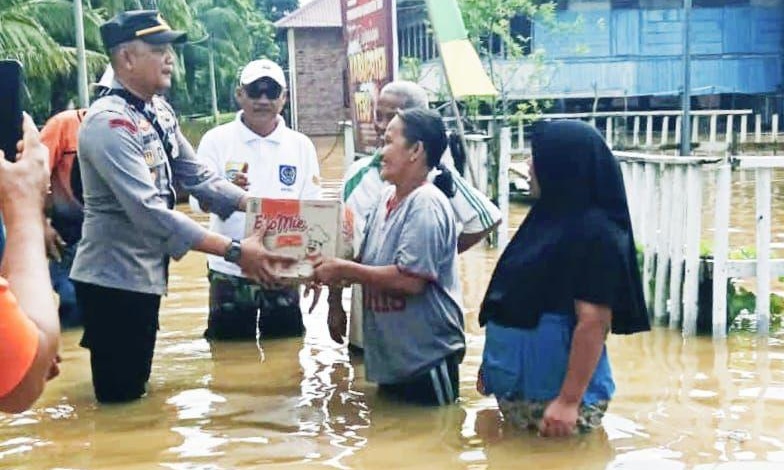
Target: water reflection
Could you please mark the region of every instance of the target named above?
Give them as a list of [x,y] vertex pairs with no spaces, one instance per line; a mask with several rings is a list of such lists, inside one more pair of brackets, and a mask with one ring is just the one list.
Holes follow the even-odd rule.
[[[63,373],[33,412],[0,418],[0,468],[132,468],[215,469],[256,468],[277,463],[302,468],[325,465],[342,468],[516,468],[526,461],[537,468],[721,468],[699,466],[720,463],[745,469],[751,462],[766,463],[770,469],[784,462],[784,399],[784,345],[780,339],[763,340],[740,334],[723,343],[701,338],[684,341],[677,332],[662,329],[643,335],[610,338],[609,347],[618,380],[618,394],[605,419],[605,431],[568,441],[546,441],[504,425],[493,400],[479,395],[472,389],[484,337],[476,324],[476,310],[483,290],[474,286],[487,281],[495,254],[482,249],[470,252],[461,263],[467,308],[468,352],[461,370],[461,399],[458,406],[430,410],[382,400],[365,380],[361,360],[329,341],[324,324],[325,304],[306,317],[307,335],[301,339],[211,344],[200,338],[206,316],[202,301],[178,296],[166,301],[149,397],[131,405],[97,406],[92,399],[86,354],[76,347],[78,332],[66,333]],[[191,256],[177,266],[186,291],[202,283],[203,258]]]
[[[732,172],[732,187],[730,217],[730,248],[737,250],[743,247],[754,251],[756,246],[756,229],[755,214],[756,208],[755,187],[756,183],[755,172],[750,170],[737,170]],[[771,187],[771,240],[776,256],[784,256],[784,169],[776,169],[773,173]],[[702,236],[708,246],[712,246],[715,221],[715,172],[707,170],[702,173],[705,180],[703,196],[704,209],[702,223],[703,231]]]

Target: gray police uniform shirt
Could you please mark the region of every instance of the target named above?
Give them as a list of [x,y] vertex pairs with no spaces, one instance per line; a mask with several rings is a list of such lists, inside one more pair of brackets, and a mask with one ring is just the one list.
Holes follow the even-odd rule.
[[[79,164],[83,187],[84,209],[83,237],[79,242],[71,273],[72,280],[111,288],[161,295],[166,293],[168,256],[178,260],[208,233],[206,229],[183,213],[173,210],[176,195],[173,187],[174,177],[189,192],[209,205],[212,211],[224,218],[232,214],[236,208],[243,191],[212,172],[196,160],[195,152],[181,133],[173,109],[162,99],[156,96],[145,108],[155,113],[167,139],[172,145],[171,161],[167,157],[163,144],[151,122],[142,113],[120,96],[111,95],[100,98],[92,104],[81,126],[78,138]],[[122,88],[116,81],[113,88]]]
[[378,291],[363,285],[363,322],[366,374],[368,380],[382,384],[398,383],[430,369],[446,356],[465,349],[465,340],[463,314],[459,301],[461,297],[457,269],[457,235],[453,212],[448,200],[439,189],[430,183],[426,183],[412,192],[388,212],[390,201],[396,192],[394,187],[385,188],[380,202],[371,214],[365,239],[360,254],[360,260],[364,265],[379,266],[396,265],[399,270],[428,280],[425,290],[417,295],[401,297]]

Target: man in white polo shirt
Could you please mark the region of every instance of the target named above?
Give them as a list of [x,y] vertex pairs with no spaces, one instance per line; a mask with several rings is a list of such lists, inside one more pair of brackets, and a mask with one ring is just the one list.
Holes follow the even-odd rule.
[[[274,62],[264,59],[251,61],[241,71],[239,84],[236,89],[236,99],[241,109],[233,121],[210,130],[203,136],[198,149],[198,157],[206,166],[247,191],[251,196],[288,199],[315,199],[321,196],[318,159],[314,145],[307,136],[288,128],[280,115],[286,99],[286,80],[283,70]],[[258,330],[264,337],[301,335],[304,330],[299,303],[299,294],[297,288],[275,288],[256,284],[244,277],[237,265],[227,262],[220,256],[208,256],[210,290],[208,326],[204,334],[207,339],[256,339]],[[211,214],[211,229],[234,239],[244,238],[245,213],[236,212],[224,221]],[[191,207],[199,211],[198,201],[191,199]]]

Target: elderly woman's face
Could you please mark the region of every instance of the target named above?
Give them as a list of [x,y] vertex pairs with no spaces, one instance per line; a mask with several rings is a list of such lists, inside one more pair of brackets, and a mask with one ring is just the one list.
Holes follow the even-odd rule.
[[405,124],[400,118],[396,116],[390,122],[384,135],[384,146],[382,150],[381,170],[380,174],[382,179],[394,184],[400,181],[401,176],[405,173],[405,169],[411,164],[411,159],[414,154],[414,147],[410,145],[403,134]]

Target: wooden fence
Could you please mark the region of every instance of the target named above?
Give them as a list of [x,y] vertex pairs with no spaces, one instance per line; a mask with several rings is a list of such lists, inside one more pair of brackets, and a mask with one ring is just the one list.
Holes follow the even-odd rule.
[[[594,126],[598,125],[610,148],[620,147],[653,150],[676,147],[680,140],[682,112],[678,110],[662,110],[664,111],[597,112],[544,114],[537,118],[545,120],[564,119],[577,119],[591,122]],[[769,126],[765,126],[762,114],[754,114],[749,108],[740,110],[696,110],[691,112],[691,142],[700,143],[700,151],[706,153],[717,152],[722,153],[735,143],[743,144],[753,142],[759,144],[781,142],[779,114],[771,115]],[[513,120],[511,128],[512,136],[512,156],[529,152],[526,142],[524,122]],[[490,116],[476,116],[470,119],[477,124],[480,130],[488,135],[494,135],[494,118]]]
[[[711,157],[660,156],[616,151],[623,171],[636,240],[643,246],[643,275],[646,300],[656,323],[667,323],[674,328],[682,325],[684,335],[696,334],[699,291],[700,247],[704,204],[713,202],[715,211],[713,252],[705,267],[712,273],[712,329],[714,337],[725,337],[727,329],[727,282],[729,278],[757,278],[756,306],[757,330],[761,336],[769,333],[771,279],[784,274],[784,259],[771,259],[771,221],[772,175],[775,168],[784,168],[784,158],[767,156]],[[732,171],[751,169],[756,172],[756,259],[731,260],[729,243]],[[715,179],[715,200],[702,201],[703,186],[708,179]]]
[[[655,323],[681,329],[685,336],[696,335],[700,293],[700,269],[708,269],[712,274],[712,331],[714,337],[723,338],[727,333],[727,285],[730,278],[757,278],[756,300],[757,333],[764,336],[769,334],[771,281],[775,277],[784,276],[784,259],[771,259],[771,225],[772,177],[775,169],[784,169],[784,157],[770,156],[693,156],[661,155],[615,151],[623,173],[635,239],[642,248],[643,257],[642,270],[645,298]],[[491,183],[489,137],[481,135],[466,136],[467,151],[466,180],[487,194],[491,184],[497,184],[498,205],[505,217],[498,231],[498,248],[503,249],[507,243],[509,204],[509,171],[514,150],[512,128],[504,127],[499,133],[498,183]],[[732,171],[755,171],[756,227],[756,259],[733,260],[729,258],[730,248],[729,244]],[[713,203],[715,212],[713,254],[708,260],[701,257],[702,217],[704,205]],[[715,181],[715,199],[703,201],[703,189],[709,180]]]

